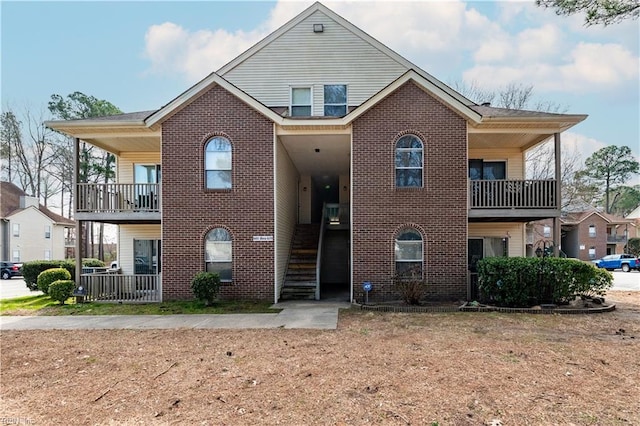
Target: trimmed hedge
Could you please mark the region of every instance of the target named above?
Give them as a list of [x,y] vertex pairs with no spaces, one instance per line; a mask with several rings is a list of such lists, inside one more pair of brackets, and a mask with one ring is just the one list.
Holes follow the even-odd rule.
[[204,301],[206,306],[212,305],[218,295],[221,286],[221,282],[218,273],[200,272],[191,280],[191,288],[194,295],[198,300]]
[[613,276],[609,272],[597,268],[591,264],[574,259],[552,258],[490,257],[478,261],[478,278],[481,301],[509,307],[528,307],[545,303],[565,304],[579,296],[602,296],[613,284]]
[[66,269],[62,268],[52,268],[42,272],[38,275],[37,282],[38,289],[45,294],[49,294],[49,288],[52,283],[59,280],[71,280],[71,275]]
[[57,280],[50,284],[48,292],[51,299],[59,302],[60,304],[64,305],[66,300],[72,296],[75,288],[75,282],[70,280]]
[[[28,288],[32,290],[38,290],[37,281],[38,275],[45,270],[55,268],[65,268],[71,275],[71,280],[75,280],[75,260],[51,260],[49,261],[43,260],[24,262],[22,268],[23,278]],[[94,267],[104,267],[105,263],[97,259],[87,258],[83,260],[83,266]]]

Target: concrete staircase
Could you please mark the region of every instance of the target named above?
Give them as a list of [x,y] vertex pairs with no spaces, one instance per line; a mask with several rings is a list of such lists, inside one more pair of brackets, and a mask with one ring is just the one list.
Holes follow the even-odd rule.
[[311,300],[315,299],[316,287],[316,273],[317,251],[320,229],[320,224],[300,224],[297,225],[292,244],[287,271],[281,293],[280,300]]

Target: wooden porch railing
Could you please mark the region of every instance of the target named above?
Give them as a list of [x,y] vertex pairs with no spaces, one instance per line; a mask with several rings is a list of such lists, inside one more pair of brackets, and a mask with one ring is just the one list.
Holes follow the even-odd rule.
[[82,286],[87,290],[86,300],[91,301],[104,301],[134,303],[161,302],[161,282],[160,275],[131,275],[100,273],[95,274],[82,274],[81,279]]
[[80,183],[77,186],[77,193],[76,200],[78,212],[88,212],[92,213],[105,212],[129,212],[133,211],[140,212],[159,212],[161,203],[160,190],[160,184],[126,184],[116,183],[102,184]]
[[469,196],[470,200],[469,204],[470,208],[489,209],[515,208],[516,209],[556,209],[560,207],[557,199],[555,185],[555,180],[471,180],[469,183]]

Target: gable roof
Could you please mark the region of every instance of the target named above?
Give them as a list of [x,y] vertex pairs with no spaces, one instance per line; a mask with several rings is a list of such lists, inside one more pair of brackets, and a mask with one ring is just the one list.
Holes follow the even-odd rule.
[[583,222],[595,214],[601,218],[606,222],[610,224],[624,224],[634,222],[630,219],[627,219],[617,216],[598,211],[594,209],[588,211],[578,212],[574,212],[567,214],[567,216],[561,219],[564,224],[578,224]]
[[372,46],[382,53],[404,66],[407,70],[412,69],[434,85],[438,86],[440,90],[448,92],[450,96],[454,97],[461,103],[468,105],[475,103],[429,74],[418,66],[374,38],[367,33],[344,18],[317,1],[306,9],[263,39],[229,62],[216,71],[215,73],[223,76],[276,39],[292,29],[297,25],[318,11],[326,15],[346,29]]
[[[189,88],[158,110],[138,112],[113,116],[71,121],[48,121],[44,125],[80,138],[93,136],[82,130],[92,128],[99,134],[115,130],[133,132],[136,136],[158,135],[162,122],[181,110],[214,86],[218,85],[275,123],[284,126],[335,126],[343,128],[405,83],[412,81],[455,111],[469,122],[469,132],[501,132],[505,129],[513,131],[515,126],[522,127],[521,133],[539,133],[539,136],[530,140],[529,145],[534,144],[551,134],[563,131],[584,120],[586,115],[555,114],[531,111],[505,109],[476,104],[366,33],[317,1],[295,17],[215,72],[213,72]],[[228,73],[317,11],[322,12],[342,26],[384,54],[406,67],[406,72],[344,116],[339,118],[317,116],[302,118],[285,117],[236,86],[223,76]]]
[[[28,209],[29,208],[35,208],[37,207],[28,207],[24,208],[20,207],[20,198],[28,195],[13,183],[2,181],[0,184],[0,218],[5,219]],[[39,204],[37,209],[42,214],[46,216],[56,224],[65,225],[75,225],[75,221],[64,217],[53,212],[41,204]]]

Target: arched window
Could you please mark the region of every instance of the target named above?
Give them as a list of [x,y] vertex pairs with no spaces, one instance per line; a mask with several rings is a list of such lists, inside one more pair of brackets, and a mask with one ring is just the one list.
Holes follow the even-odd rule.
[[420,138],[411,134],[402,136],[396,143],[395,150],[395,155],[396,187],[423,187],[423,143]]
[[214,228],[207,233],[205,243],[205,268],[207,272],[218,273],[221,280],[228,282],[232,280],[232,242],[230,233],[225,228]]
[[232,147],[229,140],[220,136],[215,136],[209,140],[205,146],[205,176],[206,188],[215,189],[228,189],[232,187],[231,171],[232,169]]
[[416,229],[410,228],[405,228],[398,233],[395,240],[395,267],[397,275],[409,275],[422,277],[423,253],[423,244],[422,235]]

